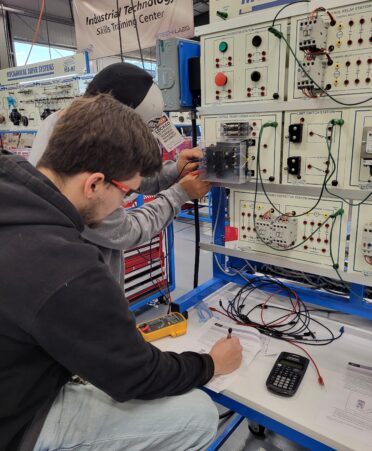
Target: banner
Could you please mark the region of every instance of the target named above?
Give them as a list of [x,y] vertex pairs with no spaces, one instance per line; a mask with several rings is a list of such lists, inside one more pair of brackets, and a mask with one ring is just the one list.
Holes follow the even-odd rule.
[[74,55],[60,58],[38,63],[4,69],[0,71],[0,85],[5,85],[13,83],[25,82],[29,81],[31,82],[49,78],[79,75],[89,73],[89,61],[86,53],[78,53]]
[[193,16],[193,0],[132,0],[74,0],[73,6],[77,46],[79,51],[88,51],[90,59],[120,54],[119,28],[120,26],[121,40],[123,53],[125,53],[139,49],[136,27],[137,26],[140,43],[142,48],[154,46],[158,38],[180,37],[185,38],[192,37],[194,33]]

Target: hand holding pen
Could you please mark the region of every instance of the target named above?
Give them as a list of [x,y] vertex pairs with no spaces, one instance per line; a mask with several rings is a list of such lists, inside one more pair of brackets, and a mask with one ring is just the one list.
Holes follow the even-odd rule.
[[243,349],[237,336],[232,336],[232,328],[228,328],[227,338],[222,338],[214,345],[209,353],[213,360],[215,370],[213,375],[219,375],[226,374],[230,373],[239,367],[241,363],[242,359],[242,351]]

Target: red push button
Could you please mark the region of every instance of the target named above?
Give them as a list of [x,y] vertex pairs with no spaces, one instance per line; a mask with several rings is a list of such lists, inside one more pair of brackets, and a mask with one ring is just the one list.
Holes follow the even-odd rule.
[[226,85],[226,84],[228,80],[227,76],[222,72],[218,72],[215,77],[215,84],[218,86],[222,86]]

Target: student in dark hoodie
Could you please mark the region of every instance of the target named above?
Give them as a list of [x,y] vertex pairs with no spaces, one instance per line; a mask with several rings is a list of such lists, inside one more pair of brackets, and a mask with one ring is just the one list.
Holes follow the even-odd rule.
[[[216,375],[229,373],[239,366],[242,358],[240,342],[235,337],[217,342],[208,354],[162,352],[142,339],[137,330],[120,287],[108,270],[98,249],[81,239],[84,223],[93,226],[101,221],[121,204],[125,196],[139,187],[142,177],[152,175],[162,167],[159,152],[150,132],[135,112],[105,93],[95,97],[76,100],[56,124],[47,148],[36,169],[20,157],[3,153],[0,157],[0,450],[61,450],[65,449],[116,450],[203,450],[213,438],[217,427],[218,417],[214,405],[204,393],[193,388],[200,387]],[[86,385],[70,383],[71,376],[77,374],[90,383]],[[109,114],[112,118],[109,128],[103,118]]]

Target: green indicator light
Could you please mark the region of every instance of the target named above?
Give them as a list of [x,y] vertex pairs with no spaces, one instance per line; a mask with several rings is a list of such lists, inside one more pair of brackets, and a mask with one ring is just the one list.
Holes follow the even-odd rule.
[[219,51],[223,53],[227,51],[228,47],[228,46],[227,42],[223,41],[219,43]]

